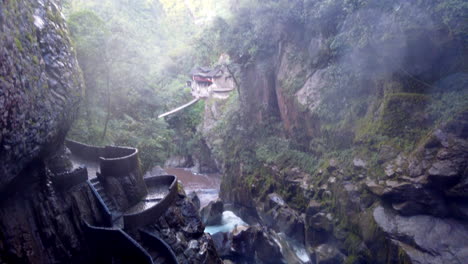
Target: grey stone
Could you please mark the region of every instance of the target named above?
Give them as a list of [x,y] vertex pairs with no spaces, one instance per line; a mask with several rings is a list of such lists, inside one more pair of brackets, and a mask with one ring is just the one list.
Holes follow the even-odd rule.
[[432,165],[428,172],[429,176],[428,175],[428,180],[436,186],[444,188],[452,186],[457,183],[461,175],[459,173],[459,168],[456,163],[451,160],[441,160],[443,161],[438,161],[432,164]]
[[233,235],[232,242],[232,248],[236,253],[249,259],[255,263],[284,263],[283,257],[282,255],[280,246],[274,240],[266,229],[259,226],[252,226],[248,228],[237,233]]
[[282,207],[286,205],[286,204],[281,196],[276,193],[271,193],[273,194],[269,194],[267,198],[268,198],[267,205],[269,206],[265,209],[268,210],[269,210],[276,207]]
[[200,200],[197,194],[195,194],[197,193],[193,191],[187,195],[188,198],[194,205],[197,210],[200,210]]
[[338,163],[335,159],[330,159],[329,162],[329,164],[327,168],[328,171],[331,172],[337,169]]
[[222,216],[222,214],[224,210],[224,205],[221,199],[217,199],[216,201],[211,201],[208,205],[203,208],[202,209],[200,213],[202,218],[202,222],[206,225],[217,225],[221,224]]
[[468,245],[465,240],[468,236],[468,229],[465,224],[453,219],[443,219],[425,215],[406,217],[398,215],[388,209],[379,206],[373,210],[373,216],[376,222],[389,238],[396,242],[407,254],[413,263],[440,264],[438,263],[451,264],[468,263]]
[[346,256],[342,253],[335,247],[329,244],[322,244],[316,248],[316,263],[319,264],[332,264],[343,263]]
[[357,168],[361,168],[359,169],[366,168],[367,164],[367,162],[366,162],[362,159],[358,158],[354,158],[353,161],[353,165]]

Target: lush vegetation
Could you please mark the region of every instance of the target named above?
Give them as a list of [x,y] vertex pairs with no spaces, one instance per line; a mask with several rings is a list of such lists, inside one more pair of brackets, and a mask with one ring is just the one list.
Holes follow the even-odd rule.
[[192,67],[196,65],[209,65],[216,61],[219,54],[208,48],[204,50],[198,48],[204,45],[200,39],[206,26],[210,24],[214,14],[223,15],[224,5],[215,1],[134,1],[130,4],[125,1],[89,1],[67,0],[64,7],[73,41],[86,84],[86,94],[81,109],[80,116],[69,135],[71,138],[92,144],[109,144],[137,146],[140,150],[144,169],[162,163],[171,155],[186,155],[194,149],[196,144],[192,142],[203,111],[203,102],[163,121],[156,116],[191,100],[190,89],[185,86],[185,82]]
[[[292,135],[285,131],[279,117],[273,113],[261,123],[252,123],[251,116],[244,112],[242,98],[232,98],[223,110],[224,116],[217,122],[212,151],[219,160],[233,164],[243,163],[244,169],[253,171],[260,164],[273,164],[283,167],[298,167],[311,174],[331,158],[349,163],[354,155],[361,154],[376,162],[374,151],[387,144],[400,151],[409,151],[430,128],[466,106],[466,92],[445,91],[432,81],[449,73],[449,68],[432,69],[438,74],[419,75],[420,67],[434,62],[421,60],[406,61],[405,54],[432,48],[419,40],[424,38],[418,32],[449,32],[452,39],[466,39],[467,29],[461,18],[468,7],[462,0],[411,2],[400,1],[354,0],[320,1],[303,0],[233,1],[196,0],[184,1],[135,1],[130,5],[124,1],[87,1],[70,0],[65,4],[70,27],[87,86],[87,93],[80,118],[71,133],[73,138],[96,144],[115,144],[134,145],[142,149],[144,167],[163,162],[169,155],[185,155],[198,150],[201,136],[197,129],[201,121],[203,102],[166,120],[158,120],[157,115],[191,99],[188,90],[184,85],[186,75],[194,65],[212,65],[222,53],[228,53],[232,60],[231,67],[241,87],[241,93],[249,84],[243,82],[242,73],[251,64],[261,65],[266,72],[272,69],[270,58],[277,56],[279,47],[289,41],[288,60],[296,69],[279,81],[279,89],[288,97],[292,97],[305,119],[320,120],[320,130],[317,136],[308,136],[300,126]],[[313,113],[305,106],[298,103],[294,97],[317,68],[323,70],[327,88],[320,91],[322,100]],[[314,38],[322,44],[312,48],[307,46]],[[461,61],[456,67],[466,69],[466,62]]]

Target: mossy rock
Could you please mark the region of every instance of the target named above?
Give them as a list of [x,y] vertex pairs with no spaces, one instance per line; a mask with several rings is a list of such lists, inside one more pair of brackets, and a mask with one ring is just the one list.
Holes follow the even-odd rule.
[[385,96],[383,108],[378,129],[381,134],[394,137],[395,136],[407,138],[413,138],[418,135],[430,126],[432,122],[430,116],[428,116],[425,110],[429,103],[429,97],[425,95],[412,93],[396,93]]

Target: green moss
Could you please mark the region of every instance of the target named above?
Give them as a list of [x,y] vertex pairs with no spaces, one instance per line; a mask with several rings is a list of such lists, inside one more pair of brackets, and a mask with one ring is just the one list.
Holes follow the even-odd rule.
[[23,51],[23,47],[21,41],[17,38],[14,39],[15,43],[15,44],[18,50],[21,52]]
[[34,63],[36,64],[40,64],[39,63],[38,57],[34,55],[32,58]]
[[27,36],[28,40],[32,43],[36,42],[36,38],[35,37],[32,33],[29,33],[25,36]]
[[424,112],[429,101],[429,97],[423,94],[405,93],[389,94],[384,100],[383,109],[380,120],[379,130],[382,134],[392,136],[410,137],[413,138],[422,131],[420,129],[428,126],[428,121]]
[[412,263],[405,251],[400,247],[398,247],[398,264],[410,264]]
[[344,264],[355,264],[360,263],[359,261],[359,257],[355,255],[350,255],[348,256],[347,256],[344,262]]
[[292,96],[304,86],[307,80],[307,76],[305,71],[303,69],[299,74],[290,76],[285,80],[282,80],[280,83],[282,90],[286,92],[286,95],[291,96]]

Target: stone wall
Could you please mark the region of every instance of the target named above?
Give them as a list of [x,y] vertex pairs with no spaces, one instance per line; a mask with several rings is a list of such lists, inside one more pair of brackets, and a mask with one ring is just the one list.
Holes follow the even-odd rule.
[[63,192],[55,188],[46,173],[47,169],[41,161],[27,167],[20,177],[29,181],[15,182],[7,191],[3,191],[0,195],[0,263],[88,263],[92,255],[82,224],[82,218],[93,224],[100,224],[105,220],[102,214],[97,201],[86,184],[79,184]]
[[142,248],[141,245],[120,229],[115,229],[92,226],[86,223],[86,235],[91,243],[91,246],[95,257],[94,259],[95,263],[106,263],[113,262],[112,260],[118,259],[124,263],[133,263],[152,264],[153,262],[150,256],[145,249]]
[[142,212],[131,214],[124,215],[124,227],[127,229],[135,228],[147,225],[154,222],[155,219],[157,219],[167,211],[167,210],[172,204],[177,194],[177,177],[170,175],[163,175],[161,176],[157,176],[145,178],[146,185],[149,187],[154,186],[168,186],[168,192],[166,196],[160,201],[152,207]]
[[95,162],[99,160],[100,170],[98,177],[106,191],[114,200],[120,211],[124,211],[141,200],[146,194],[147,190],[142,174],[137,148],[111,146],[101,147],[89,145],[67,139],[66,144],[73,154],[83,159]]
[[100,157],[100,162],[101,176],[98,176],[106,191],[114,200],[121,211],[124,211],[141,200],[147,193],[147,189],[143,179],[143,175],[140,166],[138,154],[138,150],[133,148],[117,147],[105,147],[104,157]]
[[85,158],[87,160],[99,161],[99,157],[104,156],[104,148],[95,146],[89,145],[71,140],[67,140],[65,141],[66,145],[74,155]]

